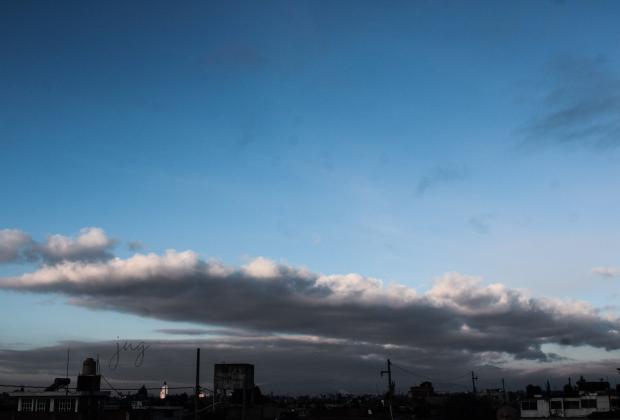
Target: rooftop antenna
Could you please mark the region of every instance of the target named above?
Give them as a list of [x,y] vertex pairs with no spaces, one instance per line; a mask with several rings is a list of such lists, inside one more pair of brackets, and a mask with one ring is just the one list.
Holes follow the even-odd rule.
[[200,348],[196,348],[196,373],[195,384],[194,407],[194,420],[198,420],[198,400],[200,392]]
[[[68,347],[67,350],[67,354],[66,373],[66,378],[68,382],[69,380],[68,372],[69,370],[70,352],[70,347]],[[68,396],[69,386],[67,383],[66,388],[66,397]]]
[[478,382],[478,377],[476,376],[475,375],[474,371],[471,372],[472,384],[472,392],[475,397],[477,392],[476,385],[477,380]]

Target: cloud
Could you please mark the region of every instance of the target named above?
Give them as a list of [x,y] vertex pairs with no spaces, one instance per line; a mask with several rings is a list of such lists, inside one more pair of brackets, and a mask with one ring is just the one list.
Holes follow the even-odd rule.
[[115,245],[115,241],[107,236],[101,228],[91,227],[80,229],[80,233],[74,238],[69,237],[57,234],[49,236],[44,243],[35,245],[32,250],[33,254],[38,254],[44,261],[53,263],[61,261],[75,261],[84,260],[91,261],[112,258],[113,255],[108,251]]
[[620,276],[620,268],[614,267],[596,267],[591,270],[593,274],[594,274],[605,277],[616,277]]
[[442,184],[447,184],[465,179],[468,173],[467,169],[462,167],[436,167],[431,173],[420,178],[416,188],[416,195],[421,196],[424,194],[430,189]]
[[32,244],[32,238],[22,231],[15,229],[4,229],[0,231],[0,263],[5,263],[19,261],[26,257],[24,257],[23,253],[28,245]]
[[272,261],[262,257],[258,257],[250,262],[250,263],[243,267],[243,271],[249,276],[257,278],[273,278],[279,276],[280,272],[278,265]]
[[166,329],[159,329],[155,331],[165,334],[176,335],[204,335],[212,333],[212,331],[207,329],[184,328],[170,328]]
[[41,261],[47,264],[54,264],[64,261],[89,261],[104,260],[112,258],[111,250],[117,242],[108,237],[102,228],[88,227],[80,230],[79,234],[74,238],[57,234],[48,236],[44,242],[36,242],[28,235],[20,230],[12,229],[0,230],[0,263],[33,261]]
[[493,215],[489,214],[483,214],[485,215],[474,216],[469,219],[468,222],[471,228],[476,232],[480,234],[485,234],[490,232],[491,228],[491,220],[493,219]]
[[140,241],[131,241],[127,243],[127,246],[130,251],[138,251],[143,249],[144,248],[144,244]]
[[395,346],[399,348],[441,352],[451,349],[473,355],[502,354],[515,360],[553,361],[555,357],[542,351],[543,344],[587,345],[608,350],[620,349],[620,322],[585,303],[529,296],[526,292],[509,288],[499,283],[485,285],[480,278],[451,273],[440,276],[430,290],[420,293],[409,287],[356,274],[326,275],[259,258],[240,268],[226,266],[219,262],[202,260],[195,252],[170,250],[163,254],[139,254],[127,259],[116,258],[104,261],[66,261],[17,276],[0,278],[0,289],[67,295],[72,304],[90,308],[112,310],[165,320],[189,322],[201,325],[247,330],[256,333],[312,336],[349,343],[363,342],[373,346]]
[[604,57],[597,57],[592,59],[561,58],[555,61],[549,66],[550,79],[546,83],[546,92],[540,106],[540,113],[525,126],[526,138],[525,145],[532,145],[549,143],[578,144],[603,150],[620,146],[620,78]]
[[[479,363],[482,359],[453,350],[437,353],[416,349],[388,348],[370,343],[348,343],[301,336],[261,336],[255,337],[219,337],[212,339],[162,341],[148,340],[142,342],[146,348],[142,365],[135,367],[137,352],[125,351],[120,353],[118,367],[114,370],[116,345],[115,341],[87,342],[67,342],[52,346],[25,350],[0,350],[0,361],[2,376],[7,383],[18,383],[49,385],[55,377],[64,376],[67,346],[71,348],[70,372],[78,372],[82,359],[99,355],[102,375],[116,388],[139,388],[143,383],[156,388],[165,380],[171,387],[192,386],[195,374],[195,349],[200,346],[203,357],[201,369],[202,385],[208,388],[212,385],[213,363],[230,362],[251,363],[255,365],[255,381],[263,391],[285,394],[353,392],[359,393],[384,391],[384,381],[378,374],[385,366],[385,356],[392,357],[394,363],[405,368],[414,368],[408,360],[416,360],[416,372],[426,376],[432,373],[437,389],[467,390],[469,386],[466,380],[441,383],[443,378],[452,378],[466,369]],[[395,366],[393,377],[401,391],[422,381],[422,377],[413,377]],[[121,346],[126,342],[137,346],[142,340],[119,340]],[[423,366],[438,366],[432,370]]]

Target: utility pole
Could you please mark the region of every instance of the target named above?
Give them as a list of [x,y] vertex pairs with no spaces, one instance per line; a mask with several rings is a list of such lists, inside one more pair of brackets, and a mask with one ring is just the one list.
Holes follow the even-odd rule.
[[194,411],[194,420],[198,420],[198,400],[200,392],[200,348],[196,348],[196,369],[195,388]]
[[471,373],[472,381],[472,391],[474,396],[476,396],[477,391],[476,388],[476,382],[478,379],[477,375],[476,377],[473,370]]
[[547,399],[548,411],[549,417],[551,417],[551,389],[549,380],[547,380],[546,383],[546,395]]
[[502,388],[504,401],[506,401],[507,397],[506,399],[506,395],[505,382],[503,377],[502,380]]
[[391,372],[391,362],[389,358],[387,361],[387,370],[385,371],[381,371],[381,376],[383,376],[383,374],[387,374],[388,384],[388,388],[387,399],[390,415],[390,419],[393,420],[392,399],[394,392],[395,383],[392,381]]
[[70,349],[68,346],[67,350],[67,354],[66,373],[66,377],[67,381],[65,397],[66,398],[68,397],[69,387],[69,378],[68,373],[69,369],[70,353]]
[[242,420],[246,420],[246,388],[245,383],[242,392]]

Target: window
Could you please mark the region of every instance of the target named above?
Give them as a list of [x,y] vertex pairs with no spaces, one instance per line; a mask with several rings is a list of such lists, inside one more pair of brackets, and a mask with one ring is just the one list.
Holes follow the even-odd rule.
[[26,399],[22,399],[22,402],[21,411],[29,412],[33,411],[33,400],[29,398],[24,398]]
[[581,402],[581,407],[584,408],[597,408],[597,400],[595,399],[582,399]]
[[560,400],[551,400],[550,404],[550,408],[554,410],[561,410],[562,408],[562,401]]
[[35,411],[39,412],[43,412],[47,411],[47,400],[45,399],[38,399],[36,400]]
[[70,412],[71,410],[71,399],[57,399],[55,403],[55,407],[56,407],[55,411],[60,412]]
[[525,411],[528,411],[537,410],[537,401],[535,400],[525,400],[521,402],[521,409]]
[[564,403],[564,408],[567,409],[579,409],[580,407],[579,401],[577,400],[565,400]]

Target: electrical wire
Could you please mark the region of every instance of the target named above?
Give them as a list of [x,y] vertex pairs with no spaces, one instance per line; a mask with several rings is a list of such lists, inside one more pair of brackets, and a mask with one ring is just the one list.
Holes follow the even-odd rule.
[[[441,380],[437,378],[432,378],[426,375],[419,374],[392,362],[392,366],[394,366],[403,371],[411,375],[416,377],[420,377],[428,380],[432,382],[432,383],[444,385],[449,385],[467,388],[470,386],[462,383],[458,383],[445,380]],[[460,376],[454,379],[462,378],[469,374],[465,374]]]
[[[0,387],[7,388],[13,388],[36,389],[46,389],[50,387],[46,386],[23,385],[9,384],[0,384]],[[134,388],[117,388],[113,387],[107,379],[102,375],[101,375],[104,380],[110,388],[102,388],[101,391],[137,391],[143,388],[142,387]],[[171,390],[178,389],[194,389],[194,386],[179,386],[177,387],[167,387]],[[149,390],[160,390],[162,387],[144,387],[144,389]],[[201,389],[206,390],[210,392],[212,390],[209,388],[201,386]],[[73,390],[77,390],[77,387],[68,387],[66,389]],[[65,389],[63,386],[62,389]]]
[[102,375],[101,376],[108,385],[109,386],[122,398],[122,394],[112,386],[109,382],[105,377],[106,376]]

